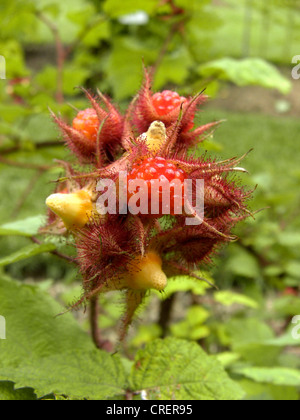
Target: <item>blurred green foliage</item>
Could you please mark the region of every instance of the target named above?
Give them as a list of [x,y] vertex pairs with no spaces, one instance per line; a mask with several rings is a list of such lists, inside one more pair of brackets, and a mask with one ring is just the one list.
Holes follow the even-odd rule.
[[[284,101],[293,84],[275,65],[290,66],[292,56],[299,54],[300,5],[298,1],[276,0],[265,2],[257,0],[238,1],[182,0],[166,1],[146,0],[76,0],[63,2],[55,0],[2,0],[0,6],[1,31],[0,54],[6,58],[6,80],[0,80],[0,185],[2,196],[0,203],[0,274],[0,313],[7,316],[19,341],[19,347],[5,347],[6,343],[0,340],[0,399],[32,399],[46,395],[50,398],[125,398],[125,388],[138,393],[144,385],[157,390],[157,371],[170,370],[164,378],[160,393],[150,392],[152,398],[169,397],[200,399],[299,399],[299,341],[291,337],[292,317],[300,313],[300,196],[299,187],[300,179],[298,142],[299,120],[290,116],[238,112],[214,108],[213,103],[198,117],[201,122],[226,119],[214,136],[197,149],[196,154],[206,153],[223,159],[241,155],[254,148],[242,163],[250,173],[241,180],[255,190],[251,206],[253,210],[265,209],[240,225],[236,232],[240,240],[221,251],[212,267],[205,267],[204,277],[218,285],[219,291],[185,277],[170,283],[163,296],[150,295],[130,336],[127,351],[136,356],[136,363],[141,363],[141,372],[135,372],[127,358],[112,358],[102,352],[96,353],[86,333],[89,327],[85,318],[75,321],[69,314],[55,322],[53,316],[63,309],[55,300],[67,305],[80,295],[79,278],[75,269],[48,252],[61,250],[67,244],[46,238],[43,244],[30,242],[44,221],[45,199],[54,189],[53,182],[62,171],[53,164],[54,159],[72,159],[59,140],[58,131],[51,121],[48,108],[70,120],[87,103],[77,87],[98,88],[119,103],[121,110],[136,92],[142,80],[142,63],[155,67],[154,89],[173,88],[186,95],[193,94],[205,87],[210,95],[219,99],[233,86],[256,86],[272,89]],[[119,296],[112,294],[101,298],[102,313],[100,319],[104,334],[115,337],[122,307]],[[181,376],[179,367],[191,362],[191,354],[195,360],[194,369],[214,378],[210,395],[206,394],[199,377],[195,377],[196,389],[190,385],[191,369]],[[163,327],[158,315],[161,299],[174,299],[169,325]],[[165,390],[174,375],[179,378],[177,385],[188,383],[186,387]],[[177,353],[173,366],[167,366],[160,355]],[[74,387],[71,379],[77,376],[78,362],[86,373]],[[20,361],[30,336],[30,357],[25,363]],[[59,375],[67,356],[69,361],[68,370]],[[109,373],[109,381],[105,385],[100,378]],[[200,343],[209,356],[191,342]],[[11,381],[24,390],[14,391]],[[24,312],[28,329],[23,331]],[[169,340],[158,340],[164,335],[170,335]],[[225,389],[220,390],[220,381],[226,383]],[[78,348],[78,336],[83,339]],[[154,367],[147,371],[147,363]]]

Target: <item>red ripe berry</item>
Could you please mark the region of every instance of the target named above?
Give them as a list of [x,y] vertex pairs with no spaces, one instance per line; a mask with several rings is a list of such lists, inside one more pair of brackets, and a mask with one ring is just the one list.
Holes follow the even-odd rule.
[[[172,214],[170,215],[178,214],[178,210],[181,212],[184,201],[184,181],[186,178],[184,171],[176,167],[176,165],[161,157],[157,157],[153,158],[148,158],[134,165],[131,172],[128,175],[128,189],[132,180],[144,180],[147,186],[148,200],[148,212],[149,216],[160,217],[166,214]],[[163,188],[169,188],[170,192],[170,201],[163,209]],[[158,193],[153,196],[151,192],[151,185],[157,180],[161,182]],[[158,198],[159,214],[151,214],[151,202],[157,200]],[[128,200],[138,192],[140,188],[138,186],[134,192],[128,191]],[[180,208],[175,212],[177,201],[179,204]],[[167,213],[166,208],[170,209],[170,213]],[[176,197],[182,196],[181,200]]]
[[169,91],[170,90],[165,90],[162,92],[158,92],[153,95],[152,98],[153,105],[158,114],[162,116],[167,114],[172,111],[178,107],[183,103],[187,102],[187,99],[185,97],[181,97],[177,92]]
[[[155,109],[159,116],[163,116],[167,114],[180,107],[182,103],[183,104],[188,102],[187,98],[181,96],[176,92],[168,90],[164,90],[163,92],[159,92],[155,93],[152,97],[152,102]],[[184,131],[189,131],[194,127],[194,123],[192,122],[186,127]]]
[[87,108],[86,110],[80,111],[73,121],[73,128],[77,130],[81,133],[87,138],[91,141],[96,143],[97,139],[97,136],[100,124],[99,119],[96,112],[93,108]]

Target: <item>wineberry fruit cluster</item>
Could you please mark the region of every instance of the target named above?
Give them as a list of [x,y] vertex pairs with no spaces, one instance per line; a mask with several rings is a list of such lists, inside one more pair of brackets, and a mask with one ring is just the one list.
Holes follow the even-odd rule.
[[[206,99],[205,95],[199,94],[194,97],[183,97],[171,91],[153,93],[149,73],[145,71],[144,83],[139,93],[129,105],[126,114],[122,115],[109,99],[99,93],[95,96],[83,89],[91,106],[75,115],[72,126],[53,114],[54,119],[61,131],[66,144],[74,155],[74,165],[64,162],[65,177],[59,180],[57,191],[45,201],[49,208],[49,220],[44,232],[72,236],[77,250],[77,261],[83,281],[83,294],[75,306],[97,299],[98,295],[113,290],[124,290],[126,295],[126,312],[122,321],[121,338],[124,337],[136,311],[149,289],[164,290],[170,275],[186,274],[201,279],[196,273],[203,263],[209,263],[213,254],[224,244],[236,239],[231,232],[236,223],[249,215],[246,203],[251,194],[244,189],[236,178],[236,173],[244,170],[238,166],[241,159],[234,158],[223,161],[208,158],[198,146],[212,131],[219,122],[213,122],[199,127],[195,127],[195,116],[200,106]],[[114,182],[118,188],[118,175],[125,170],[128,175],[126,191],[128,208],[133,192],[131,186],[133,181],[144,180],[149,189],[147,198],[149,214],[144,214],[120,211],[114,213],[98,214],[97,203],[102,194],[97,185],[104,178]],[[176,188],[175,183],[179,184],[179,192],[188,179],[192,184],[202,179],[204,183],[204,216],[201,223],[186,225],[186,217],[195,218],[198,214],[186,213],[186,206],[182,206],[182,213],[175,211]],[[152,192],[150,188],[155,180],[166,181],[170,184],[170,211],[168,216],[161,211],[161,191],[159,190],[159,212],[151,213]]]

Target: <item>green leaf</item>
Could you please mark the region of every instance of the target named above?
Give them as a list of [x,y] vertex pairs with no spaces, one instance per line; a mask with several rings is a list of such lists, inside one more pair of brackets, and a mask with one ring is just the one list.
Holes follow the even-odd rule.
[[259,367],[245,367],[241,368],[235,369],[235,373],[245,376],[257,382],[262,383],[267,383],[276,385],[293,386],[300,387],[300,372],[295,369],[286,368],[282,367],[269,368]]
[[248,252],[236,246],[231,248],[231,252],[234,254],[227,261],[225,266],[227,271],[229,271],[237,276],[241,276],[249,278],[256,278],[260,275],[259,266],[258,262],[255,257]]
[[294,327],[292,323],[290,327],[283,335],[265,341],[265,344],[280,347],[286,347],[299,346],[299,341],[294,339],[292,332],[292,331]]
[[230,366],[236,362],[240,359],[240,355],[236,353],[230,352],[224,352],[216,355],[217,360],[219,361],[224,368],[226,368]]
[[87,35],[85,35],[82,41],[84,45],[91,47],[98,46],[100,41],[103,40],[109,39],[111,33],[110,29],[110,25],[108,21],[104,21],[102,20],[97,24],[92,28],[92,29],[88,31]]
[[13,123],[23,117],[27,116],[31,114],[30,110],[26,108],[23,106],[12,104],[12,105],[5,103],[1,103],[0,106],[0,111],[1,119],[2,119],[8,123]]
[[6,400],[35,400],[37,399],[32,389],[28,388],[25,388],[17,390],[14,389],[14,384],[10,382],[1,382],[0,380],[0,399],[1,401]]
[[38,73],[35,78],[35,80],[44,91],[44,88],[47,92],[51,93],[55,92],[57,85],[57,68],[53,66],[49,65],[46,65],[43,70]]
[[255,309],[259,307],[258,303],[252,299],[247,296],[229,291],[219,291],[214,293],[214,296],[215,300],[225,306],[230,306],[234,304],[237,304],[249,307]]
[[300,246],[300,234],[299,232],[283,231],[284,232],[279,232],[278,237],[278,241],[280,244],[281,245],[289,247],[295,247]]
[[179,338],[183,338],[193,340],[198,340],[209,336],[210,332],[209,328],[202,324],[207,320],[210,315],[208,311],[203,308],[199,306],[193,306],[188,309],[187,314],[184,320],[175,324],[171,325],[171,331],[173,335]]
[[203,0],[200,2],[197,0],[191,0],[188,2],[185,0],[176,0],[176,6],[180,7],[187,10],[196,11],[202,12],[202,9],[205,8],[206,5],[210,3],[210,0]]
[[27,246],[8,256],[0,259],[0,267],[1,267],[26,259],[30,258],[39,254],[52,251],[56,249],[56,246],[53,244],[33,244],[28,246]]
[[245,360],[260,366],[268,366],[275,363],[281,351],[281,347],[279,345],[275,345],[271,340],[275,338],[272,330],[269,326],[265,324],[259,319],[250,318],[248,319],[232,320],[227,323],[225,329],[227,334],[230,338],[231,345],[234,352],[241,355]]
[[123,366],[118,357],[113,357],[103,351],[96,350],[86,352],[74,350],[36,360],[29,361],[27,360],[19,366],[17,372],[15,367],[9,366],[1,369],[0,377],[4,377],[9,378],[15,382],[17,387],[22,387],[29,383],[34,390],[39,398],[47,394],[67,395],[72,398],[84,399],[106,399],[110,397],[123,397],[125,394],[125,375]]
[[164,340],[156,340],[148,345],[144,350],[140,350],[137,355],[130,379],[130,385],[132,390],[136,392],[146,392],[148,399],[155,399],[160,400],[167,399],[198,400],[238,400],[243,398],[243,393],[238,385],[230,379],[218,361],[213,357],[207,355],[198,344],[183,340],[171,338]]
[[115,18],[123,15],[133,13],[142,10],[150,14],[154,12],[158,5],[157,0],[146,0],[148,1],[140,0],[124,0],[121,2],[118,0],[106,0],[103,7],[104,12],[107,13],[110,17]]
[[155,51],[156,45],[152,45],[152,42],[150,38],[150,45],[142,42],[132,37],[124,36],[114,38],[112,50],[107,63],[106,74],[107,72],[107,79],[113,90],[115,99],[120,100],[134,95],[139,88],[142,78],[142,60],[143,58],[146,64],[150,61],[155,59]]
[[34,286],[24,285],[14,281],[0,279],[0,314],[6,318],[6,340],[0,340],[0,380],[7,380],[14,381],[16,388],[30,387],[34,389],[38,397],[51,394],[67,395],[72,398],[90,398],[101,399],[125,395],[125,376],[123,367],[118,357],[114,357],[105,352],[96,350],[88,335],[83,332],[70,313],[56,317],[64,309],[49,296],[38,288]]
[[28,120],[26,126],[25,132],[26,138],[33,142],[39,142],[48,141],[57,137],[57,130],[55,126],[48,113],[43,114],[40,112],[37,114],[33,114]]
[[37,234],[39,230],[45,223],[45,217],[40,215],[10,223],[0,226],[0,236],[8,235],[25,236],[33,236]]
[[73,95],[73,96],[78,94],[78,89],[76,89],[76,87],[84,85],[84,84],[86,80],[89,76],[91,71],[87,68],[79,67],[79,65],[70,64],[65,66],[64,71],[63,77],[64,81],[64,93],[68,95]]
[[80,7],[80,9],[73,10],[67,13],[67,17],[69,21],[78,25],[83,28],[88,27],[89,22],[92,17],[95,16],[96,12],[95,8],[92,4],[88,4],[84,6],[86,7]]
[[[81,67],[77,64],[78,65],[70,64],[65,65],[63,75],[63,89],[65,94],[70,95],[75,95],[79,93],[75,88],[84,84],[85,80],[87,79],[90,74],[90,69]],[[36,82],[44,89],[49,93],[55,92],[57,88],[57,68],[53,66],[46,66],[43,71],[39,73],[36,77]]]
[[231,342],[238,344],[242,344],[254,342],[260,342],[274,338],[274,334],[271,328],[259,319],[253,318],[248,318],[246,319],[233,319],[226,325],[226,329],[231,338]]
[[281,93],[285,94],[289,93],[291,86],[291,82],[280,74],[276,67],[264,60],[259,58],[249,58],[241,60],[230,58],[223,58],[199,66],[198,73],[202,76],[206,78],[214,77],[219,79],[231,81],[239,86],[258,85],[267,88],[278,89]]
[[131,341],[131,345],[135,346],[136,347],[140,347],[146,343],[152,341],[157,338],[161,337],[162,333],[162,329],[159,325],[155,324],[147,324],[145,325],[140,325],[136,334],[132,340]]
[[188,50],[185,46],[181,46],[172,52],[166,55],[158,69],[157,73],[155,76],[154,90],[158,90],[164,87],[168,83],[173,83],[177,85],[183,84],[190,74],[190,70],[193,66],[193,61]]
[[50,14],[52,17],[57,18],[60,12],[59,4],[51,3],[50,4],[46,4],[41,10],[45,13]]
[[286,266],[286,270],[287,274],[298,279],[300,279],[300,263],[299,261],[295,261],[291,260]]
[[283,297],[276,299],[273,303],[273,309],[277,316],[293,316],[299,314],[300,314],[300,298],[299,298],[295,296],[283,296]]
[[[179,292],[185,292],[190,291],[196,295],[204,295],[208,289],[212,287],[205,282],[200,280],[195,279],[195,278],[183,275],[184,276],[178,276],[168,279],[168,283],[162,295],[160,292],[159,295],[166,299],[174,293]],[[204,278],[213,283],[213,279],[208,275],[210,274],[202,272],[198,275]]]
[[[292,323],[290,327],[283,335],[275,337],[273,331],[268,326],[258,319],[250,318],[249,319],[231,320],[226,326],[226,331],[230,338],[230,342],[235,350],[246,354],[246,357],[250,357],[250,348],[259,350],[260,348],[263,353],[267,353],[265,347],[268,347],[272,352],[272,348],[275,352],[275,348],[283,348],[289,346],[296,346],[300,343],[294,339],[292,333],[293,326]],[[271,354],[267,355],[267,360],[270,359]]]
[[29,72],[26,68],[24,58],[24,53],[20,44],[15,40],[11,39],[11,40],[0,41],[0,46],[1,56],[5,57],[6,63],[6,78],[9,79],[14,79],[14,78],[27,76]]
[[27,359],[40,358],[55,354],[60,354],[66,350],[77,349],[78,351],[85,350],[92,350],[94,347],[87,334],[82,331],[70,313],[57,317],[57,315],[65,311],[65,307],[60,305],[46,293],[41,291],[39,287],[30,285],[25,285],[19,282],[0,278],[0,314],[6,318],[6,340],[0,340],[1,357],[0,362],[0,366],[5,365],[11,365],[21,363]]
[[299,400],[297,389],[294,387],[280,386],[269,384],[270,385],[258,383],[247,379],[242,379],[239,383],[245,391],[247,393],[246,400],[272,401],[277,400],[284,401],[282,400],[290,401],[295,400],[295,401]]

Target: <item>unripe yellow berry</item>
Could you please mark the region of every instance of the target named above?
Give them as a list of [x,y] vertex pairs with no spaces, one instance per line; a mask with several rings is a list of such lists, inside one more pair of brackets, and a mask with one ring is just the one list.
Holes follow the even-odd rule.
[[162,261],[160,257],[157,253],[153,251],[149,251],[144,257],[137,258],[131,265],[129,269],[128,275],[126,277],[126,281],[128,288],[136,290],[142,290],[155,289],[159,291],[164,290],[167,284],[167,278],[165,274],[162,270]]
[[93,213],[93,205],[91,195],[88,191],[80,190],[74,193],[64,194],[59,193],[57,194],[51,194],[46,201],[46,205],[57,215],[62,219],[67,229],[78,228],[82,228],[87,224]]

